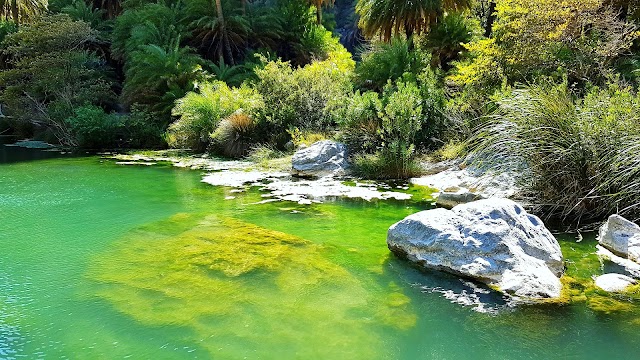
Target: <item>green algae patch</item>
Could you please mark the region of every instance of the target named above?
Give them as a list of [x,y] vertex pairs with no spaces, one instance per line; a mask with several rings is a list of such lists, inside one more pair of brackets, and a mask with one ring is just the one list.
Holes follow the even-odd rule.
[[615,293],[606,292],[595,285],[594,277],[603,274],[602,264],[595,251],[595,240],[592,235],[588,235],[583,242],[577,242],[567,236],[558,239],[565,259],[565,274],[561,277],[562,289],[560,297],[541,301],[540,305],[578,305],[585,306],[595,314],[605,315],[624,314],[633,318],[640,317],[640,285],[632,285],[623,292]]
[[435,199],[433,194],[439,191],[437,189],[426,186],[411,184],[409,184],[408,189],[393,189],[396,191],[403,192],[411,195],[413,201],[419,204],[424,204],[435,205]]
[[395,285],[371,286],[371,282],[359,279],[358,274],[331,261],[324,246],[312,243],[302,238],[264,228],[232,218],[210,215],[179,213],[161,222],[144,226],[130,233],[96,258],[88,273],[94,295],[105,300],[117,311],[148,327],[172,326],[193,333],[193,337],[203,339],[196,345],[213,355],[228,359],[259,355],[277,358],[294,354],[302,358],[383,358],[386,350],[382,345],[384,328],[406,330],[415,326],[417,317],[409,299]]

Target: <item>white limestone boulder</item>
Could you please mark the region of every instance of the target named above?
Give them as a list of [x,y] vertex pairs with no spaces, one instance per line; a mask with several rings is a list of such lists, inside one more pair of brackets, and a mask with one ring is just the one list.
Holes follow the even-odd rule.
[[640,264],[640,226],[618,215],[611,215],[605,224],[600,228],[598,238],[599,244],[609,250],[614,254],[635,262]]
[[539,218],[529,214],[519,205],[511,200],[500,198],[490,198],[456,206],[450,210],[440,208],[416,213],[391,226],[388,232],[387,243],[391,251],[425,268],[441,270],[478,280],[509,294],[523,298],[552,298],[560,296],[561,288],[560,278],[564,270],[562,254],[558,243]]
[[633,285],[637,283],[633,278],[620,274],[611,273],[599,276],[595,278],[595,285],[605,291],[610,292],[621,292],[625,290],[628,286]]
[[346,145],[328,140],[324,140],[315,143],[309,147],[299,150],[293,155],[292,162],[292,171],[293,175],[305,177],[320,177],[328,175],[343,175],[348,167],[347,156],[347,150]]

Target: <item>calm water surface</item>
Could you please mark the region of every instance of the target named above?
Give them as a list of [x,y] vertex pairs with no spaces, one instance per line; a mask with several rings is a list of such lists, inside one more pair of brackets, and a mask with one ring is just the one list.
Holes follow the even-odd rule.
[[[53,159],[0,164],[0,359],[75,358],[98,359],[126,358],[315,359],[603,359],[635,359],[640,348],[640,320],[635,311],[606,313],[594,312],[584,305],[508,308],[501,296],[478,285],[445,274],[419,272],[388,253],[385,241],[387,227],[409,214],[425,208],[417,203],[341,201],[305,206],[289,203],[255,204],[264,199],[256,188],[242,193],[202,184],[200,172],[163,167],[120,166],[98,157]],[[593,246],[593,238],[576,245],[568,236],[562,239],[562,246],[572,259],[570,266],[596,267],[589,253]]]

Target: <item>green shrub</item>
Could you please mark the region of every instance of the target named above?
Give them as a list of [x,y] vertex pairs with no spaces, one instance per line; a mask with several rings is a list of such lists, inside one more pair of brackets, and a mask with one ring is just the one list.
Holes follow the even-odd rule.
[[358,176],[369,179],[404,179],[419,176],[424,172],[418,162],[412,159],[406,162],[400,163],[389,153],[380,152],[376,154],[358,154],[353,157],[354,171]]
[[351,83],[349,78],[354,66],[354,62],[343,47],[340,51],[332,52],[327,60],[314,62],[301,68],[293,69],[290,64],[281,61],[269,62],[262,67],[255,70],[258,79],[253,87],[264,97],[265,105],[263,116],[265,123],[270,124],[270,130],[279,140],[273,140],[277,143],[283,139],[288,140],[287,130],[297,128],[303,131],[323,131],[334,125],[335,120],[331,108],[337,103],[344,103],[351,92]]
[[153,114],[147,111],[142,107],[134,105],[131,110],[130,114],[124,116],[124,126],[121,137],[122,141],[121,146],[140,149],[159,148],[164,148],[167,144],[163,137],[165,128],[157,120]]
[[121,142],[120,135],[125,125],[124,118],[116,114],[107,114],[101,107],[89,105],[75,109],[75,115],[67,119],[67,123],[79,146],[85,148],[97,149],[112,148],[118,147]]
[[15,23],[10,21],[0,20],[0,43],[3,43],[2,42],[6,36],[17,31],[17,27]]
[[640,97],[628,88],[612,85],[606,88],[592,88],[583,99],[575,99],[568,90],[566,84],[558,85],[543,84],[515,90],[498,101],[499,110],[476,135],[473,149],[482,154],[481,158],[497,159],[496,163],[503,164],[514,161],[526,164],[530,172],[523,176],[523,186],[532,203],[540,205],[537,210],[549,218],[557,218],[571,224],[577,224],[599,220],[613,213],[636,217],[639,213],[640,188]]
[[291,141],[293,145],[293,148],[297,148],[302,145],[309,146],[319,141],[325,140],[331,137],[328,133],[321,133],[309,131],[301,131],[297,128],[293,128],[288,131],[291,137]]
[[429,59],[422,52],[410,50],[408,42],[402,38],[396,37],[388,43],[375,43],[366,51],[362,55],[362,59],[355,70],[355,74],[354,81],[357,88],[381,92],[389,80],[393,82],[402,78],[405,73],[412,74],[416,76],[424,70],[429,64]]
[[258,78],[254,86],[258,93],[263,97],[265,105],[264,117],[266,122],[271,125],[274,135],[281,134],[291,127],[294,127],[297,116],[296,107],[294,101],[298,85],[294,79],[293,70],[289,63],[278,61],[269,61],[262,67],[256,69],[255,72]]
[[246,156],[255,145],[256,141],[255,136],[256,122],[247,114],[237,111],[219,122],[217,129],[210,135],[213,142],[213,146],[218,149],[220,153],[228,157],[235,158],[240,158]]
[[208,147],[211,140],[210,136],[215,130],[221,120],[240,110],[251,116],[259,111],[264,107],[262,97],[255,91],[247,86],[243,86],[239,88],[229,88],[223,81],[215,81],[211,83],[205,83],[199,88],[199,92],[191,92],[177,101],[172,113],[179,118],[174,123],[170,125],[167,134],[167,142],[171,147],[187,148],[198,151],[203,151]]
[[297,47],[297,53],[296,62],[299,64],[308,64],[315,60],[326,60],[332,52],[343,46],[339,43],[339,38],[334,37],[332,33],[324,28],[322,25],[308,24]]
[[66,5],[60,9],[60,12],[69,15],[74,20],[80,20],[90,24],[93,29],[101,31],[109,30],[111,26],[111,22],[104,21],[103,18],[105,11],[98,8],[94,8],[92,4],[89,4],[83,0],[72,0],[71,3]]
[[356,171],[364,176],[376,178],[404,178],[414,176],[420,171],[414,160],[417,136],[422,129],[425,121],[423,109],[423,100],[421,90],[416,83],[399,81],[394,84],[388,82],[381,99],[377,93],[369,92],[364,94],[356,93],[342,111],[344,118],[341,123],[342,131],[341,137],[348,145],[352,153],[356,154],[355,159]]
[[382,118],[382,135],[384,142],[382,150],[380,152],[380,158],[389,164],[390,169],[396,169],[394,175],[400,178],[408,176],[412,172],[416,135],[422,128],[423,123],[422,104],[422,100],[419,87],[412,83],[408,83],[398,82],[394,90],[386,89],[384,99],[384,115]]
[[377,92],[367,92],[361,95],[358,90],[340,110],[342,111],[335,116],[341,119],[340,124],[342,130],[341,135],[341,140],[346,143],[349,149],[353,153],[373,153],[382,146],[382,139],[380,135],[380,131],[382,124],[380,116],[383,110],[382,102]]
[[90,105],[76,108],[75,115],[67,119],[66,123],[74,137],[77,145],[83,148],[98,149],[133,148],[155,148],[165,146],[162,137],[162,128],[153,121],[153,115],[135,106],[130,114],[125,115],[105,112],[101,107]]

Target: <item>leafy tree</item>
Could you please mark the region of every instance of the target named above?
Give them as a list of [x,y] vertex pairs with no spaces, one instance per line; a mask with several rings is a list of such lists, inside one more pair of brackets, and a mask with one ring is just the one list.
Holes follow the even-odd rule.
[[[8,65],[8,58],[6,53],[2,51],[2,44],[6,36],[17,31],[17,26],[15,23],[8,21],[0,20],[0,70],[6,68]],[[2,87],[0,85],[0,90]]]
[[602,0],[570,0],[560,3],[550,0],[538,0],[534,2],[523,0],[504,0],[497,3],[497,18],[493,28],[493,36],[488,39],[480,39],[465,45],[470,55],[468,59],[457,64],[454,74],[451,78],[456,84],[478,88],[496,87],[504,81],[509,84],[520,82],[530,82],[541,76],[550,76],[559,80],[566,76],[570,83],[583,87],[588,83],[603,84],[615,74],[617,65],[628,57],[639,34],[635,24],[621,20],[612,8],[604,7]]
[[293,68],[290,63],[279,61],[268,63],[264,66],[255,70],[258,79],[254,86],[264,99],[265,107],[261,115],[264,119],[264,123],[268,123],[273,136],[271,141],[282,146],[288,139],[287,131],[296,128],[303,130],[323,131],[335,123],[331,110],[334,105],[344,103],[346,95],[352,92],[350,79],[354,66],[354,62],[344,48],[340,50],[332,52],[327,60],[314,62],[301,68]]
[[356,10],[360,16],[360,25],[366,37],[373,37],[378,34],[385,41],[390,41],[393,35],[397,35],[403,32],[409,40],[413,34],[419,34],[428,30],[440,19],[445,11],[452,11],[461,10],[467,8],[470,2],[467,0],[417,0],[413,1],[393,0],[359,0]]
[[4,84],[5,88],[0,97],[16,120],[22,125],[30,125],[51,130],[61,143],[72,145],[78,144],[70,131],[66,119],[73,115],[76,108],[89,104],[104,104],[113,98],[104,62],[91,48],[97,38],[97,32],[91,29],[88,23],[80,21],[73,21],[66,15],[55,15],[40,18],[33,23],[22,26],[19,31],[6,37],[5,42],[7,52],[11,57],[11,68],[0,73],[0,83]]

